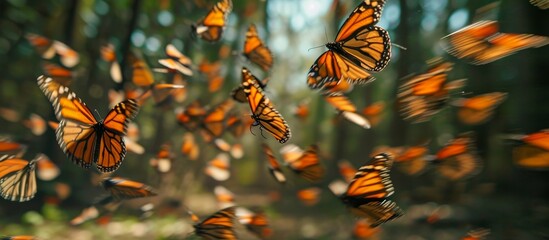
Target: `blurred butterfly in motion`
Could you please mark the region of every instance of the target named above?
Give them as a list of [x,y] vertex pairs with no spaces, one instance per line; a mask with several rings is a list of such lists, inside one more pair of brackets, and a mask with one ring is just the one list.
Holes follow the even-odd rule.
[[357,219],[354,226],[353,231],[353,235],[354,239],[361,240],[365,240],[372,239],[372,237],[378,234],[381,230],[380,228],[374,228],[370,226],[370,224],[367,219]]
[[469,98],[463,98],[457,99],[452,102],[452,105],[458,107],[457,112],[458,119],[463,123],[469,125],[474,125],[481,124],[489,120],[493,116],[495,108],[499,106],[507,97],[507,93],[497,92],[490,93],[484,94]]
[[473,136],[474,138],[473,132],[467,132],[459,135],[455,138],[450,140],[446,145],[437,152],[434,162],[438,173],[442,176],[451,180],[457,180],[466,178],[474,175],[478,173],[482,167],[482,164],[479,157],[475,151]]
[[235,212],[235,207],[233,206],[221,210],[212,215],[200,222],[198,217],[194,213],[190,212],[192,220],[195,222],[194,226],[195,234],[205,239],[210,240],[234,240],[238,239],[234,230],[234,221],[236,217]]
[[447,82],[447,73],[452,70],[453,64],[448,62],[444,62],[439,58],[428,60],[429,66],[428,72],[413,76],[407,79],[400,85],[397,97],[398,107],[401,115],[407,120],[417,123],[428,121],[445,106],[446,106],[449,98],[449,92],[464,86],[464,79]]
[[499,25],[497,21],[478,21],[459,30],[441,39],[445,45],[445,50],[450,54],[458,58],[463,59],[473,64],[478,65],[486,64],[528,48],[538,48],[543,46],[549,44],[549,37],[541,36],[531,34],[499,33]]
[[238,221],[246,227],[246,229],[256,236],[261,239],[267,239],[272,236],[273,230],[269,226],[268,220],[266,214],[262,211],[253,212],[247,209],[240,207],[236,208],[236,214]]
[[533,170],[549,170],[549,129],[545,129],[530,134],[524,135],[513,135],[507,138],[519,141],[521,145],[513,147],[512,157],[515,164],[523,168]]
[[276,181],[280,183],[284,183],[286,182],[286,178],[280,167],[280,165],[275,157],[273,152],[271,148],[265,143],[262,144],[263,152],[266,157],[269,164],[268,167],[270,173]]
[[191,59],[184,55],[172,44],[168,44],[165,49],[166,55],[170,58],[164,59],[159,59],[158,62],[165,67],[170,71],[174,72],[176,71],[184,75],[190,76],[194,75],[191,69],[192,63]]
[[216,42],[220,40],[223,32],[226,25],[227,19],[229,15],[232,10],[233,5],[231,0],[222,0],[217,2],[214,6],[209,12],[202,20],[195,24],[191,25],[192,32],[197,35],[201,38],[207,41],[212,42]]
[[478,228],[479,229],[475,229],[468,232],[466,236],[465,236],[460,240],[485,240],[490,233],[490,229]]
[[259,80],[247,69],[243,67],[242,70],[242,85],[246,94],[252,113],[252,117],[255,121],[251,126],[260,126],[260,130],[264,129],[271,133],[280,143],[285,143],[291,136],[290,129],[283,117],[280,114],[272,105],[269,99],[265,96],[262,88],[259,84]]
[[371,127],[370,122],[366,118],[359,114],[357,112],[356,106],[351,102],[349,98],[342,94],[334,94],[330,95],[324,95],[324,99],[337,110],[339,114],[349,121],[354,123],[363,128],[368,129]]
[[382,153],[373,157],[368,164],[361,166],[345,191],[340,194],[335,192],[340,198],[351,210],[351,212],[357,216],[368,219],[370,223],[370,227],[374,227],[403,215],[402,210],[393,202],[386,198],[390,196],[395,192],[389,175],[393,160],[388,154]]
[[50,78],[40,76],[37,81],[40,88],[48,98],[53,105],[57,119],[60,121],[56,133],[57,140],[61,148],[67,155],[70,160],[84,168],[89,168],[94,162],[100,172],[112,172],[118,169],[126,154],[126,150],[123,138],[126,133],[127,126],[130,120],[134,118],[137,114],[139,107],[135,100],[129,99],[119,103],[111,110],[103,120],[99,121],[93,115],[90,110],[80,98],[76,97],[76,94],[66,87],[54,81]]
[[382,121],[383,117],[383,112],[385,109],[385,104],[383,101],[379,101],[363,108],[361,112],[363,116],[369,120],[371,126],[375,126],[379,124]]
[[24,125],[31,130],[31,131],[34,135],[39,136],[43,134],[46,130],[47,128],[45,120],[39,115],[34,113],[29,116],[29,119],[23,121],[23,125]]
[[19,158],[13,155],[0,155],[0,193],[3,198],[8,200],[21,202],[28,201],[33,198],[37,190],[36,181],[36,175],[35,171],[37,162],[41,159],[41,154],[38,154],[33,160],[29,161]]
[[348,81],[353,84],[364,84],[373,81],[374,77],[369,72],[378,72],[384,69],[391,57],[391,47],[390,38],[386,30],[375,25],[380,19],[385,0],[367,0],[361,2],[342,25],[334,41],[326,44],[328,51],[324,52],[314,63],[309,70],[307,84],[312,88],[319,88],[328,82]]
[[115,48],[113,44],[107,44],[102,46],[100,50],[101,56],[101,58],[105,61],[110,64],[109,71],[112,80],[117,83],[121,83],[122,81],[122,71],[117,59]]
[[196,130],[199,126],[204,115],[206,115],[207,111],[202,105],[199,100],[195,100],[189,104],[183,109],[179,108],[175,110],[177,122],[187,130],[192,132]]
[[60,60],[63,65],[70,68],[74,66],[79,63],[79,54],[74,50],[63,43],[55,40],[51,40],[43,36],[36,34],[31,33],[27,33],[25,36],[27,39],[36,50],[44,59],[52,59],[56,54],[60,56]]
[[205,169],[205,173],[217,181],[226,181],[230,176],[230,158],[228,154],[226,153],[219,153],[216,157],[208,162],[208,164]]
[[421,145],[419,146],[402,147],[399,151],[399,154],[395,156],[395,164],[397,168],[402,172],[409,175],[417,175],[422,173],[426,169],[429,162],[432,158],[428,151],[427,147]]
[[244,47],[243,54],[247,58],[252,62],[256,64],[260,67],[265,71],[269,71],[273,64],[273,57],[269,49],[265,45],[261,39],[259,38],[256,26],[251,23],[246,34],[246,39],[244,43]]
[[148,65],[139,52],[133,52],[131,56],[132,62],[132,82],[139,87],[140,87],[147,91],[142,95],[137,98],[140,104],[147,98],[152,95],[153,101],[158,105],[163,105],[172,102],[174,92],[185,87],[184,85],[173,84],[163,83],[156,83],[154,76]]
[[232,109],[234,105],[234,101],[231,99],[227,99],[216,106],[204,116],[201,126],[204,129],[215,138],[221,137],[225,130],[227,125],[226,122],[228,113]]
[[158,194],[153,191],[152,187],[149,186],[142,183],[122,178],[118,177],[110,177],[112,178],[107,178],[103,180],[102,184],[105,189],[110,192],[111,196],[116,200],[121,200],[154,196]]
[[325,173],[325,170],[322,166],[319,161],[318,152],[318,148],[316,144],[310,145],[306,150],[302,150],[299,146],[293,144],[289,144],[281,148],[280,152],[284,160],[288,167],[301,177],[311,182],[317,182],[321,180]]
[[317,187],[309,187],[311,188],[302,189],[297,192],[297,196],[300,201],[305,205],[307,206],[311,206],[315,205],[320,201],[320,197],[323,190]]
[[42,69],[45,76],[52,78],[56,81],[66,86],[70,85],[77,74],[76,73],[56,64],[44,61],[42,64]]
[[185,132],[183,136],[182,146],[181,147],[181,151],[183,155],[188,157],[190,159],[188,160],[193,160],[193,161],[198,159],[200,153],[200,149],[198,144],[196,143],[195,138],[193,134],[189,132]]
[[38,154],[36,158],[38,159],[37,164],[37,175],[40,180],[46,181],[50,181],[56,178],[60,173],[60,169],[56,166],[54,162],[49,159],[45,154]]
[[225,208],[230,207],[235,205],[234,200],[234,193],[233,193],[225,187],[219,185],[214,188],[214,193],[216,197],[218,207],[222,209],[223,208]]
[[15,236],[0,236],[0,239],[3,240],[36,240],[39,238],[33,237],[35,236],[25,235],[17,235]]
[[165,173],[169,172],[172,168],[172,164],[174,159],[174,155],[171,151],[171,144],[162,144],[162,145],[157,153],[155,157],[150,159],[150,165],[154,168],[160,173]]

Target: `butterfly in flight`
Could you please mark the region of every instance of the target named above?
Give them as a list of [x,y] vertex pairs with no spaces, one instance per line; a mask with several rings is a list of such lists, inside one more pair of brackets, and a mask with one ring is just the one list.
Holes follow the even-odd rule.
[[150,186],[146,185],[142,183],[122,178],[118,177],[110,177],[112,178],[107,178],[103,180],[102,184],[105,189],[110,192],[112,197],[117,200],[129,199],[145,197],[153,196],[157,195]]
[[530,34],[504,33],[499,32],[499,25],[497,21],[478,21],[459,30],[441,39],[445,45],[445,50],[450,54],[458,58],[463,59],[475,65],[481,65],[489,63],[510,55],[527,48],[538,48],[543,46],[549,44],[549,37],[541,36]]
[[325,170],[319,161],[318,152],[318,147],[316,144],[310,145],[306,150],[302,150],[299,146],[293,144],[289,144],[281,148],[280,152],[284,160],[288,167],[301,177],[311,182],[317,182],[321,180],[325,173]]
[[352,213],[360,217],[368,219],[371,227],[375,227],[385,222],[399,217],[403,215],[402,211],[393,201],[386,199],[394,193],[394,189],[389,174],[393,159],[388,154],[382,153],[373,157],[369,163],[360,167],[346,189],[342,194],[336,193],[345,204],[350,208]]
[[231,0],[222,0],[217,2],[205,17],[197,23],[191,26],[192,32],[197,35],[201,38],[207,41],[212,42],[216,42],[220,40],[223,32],[226,25],[227,19],[229,15],[232,10],[233,5]]
[[495,108],[501,104],[507,97],[507,93],[499,92],[493,92],[491,93],[483,94],[469,98],[463,98],[457,99],[452,102],[452,105],[457,107],[457,115],[459,120],[463,123],[469,125],[476,125],[484,123],[490,119],[494,114]]
[[259,80],[247,69],[243,67],[242,70],[242,85],[246,94],[252,113],[252,117],[255,121],[251,126],[260,126],[260,129],[264,129],[271,133],[280,143],[285,143],[291,136],[290,129],[283,117],[280,114],[272,105],[270,100],[265,96],[262,88],[259,84]]
[[386,30],[374,25],[379,22],[385,1],[386,0],[364,0],[354,10],[341,27],[334,41],[326,44],[328,50],[319,56],[309,70],[307,83],[312,89],[321,88],[327,83],[332,82],[347,81],[353,84],[364,84],[373,81],[374,77],[369,72],[378,72],[384,69],[391,57],[391,47],[390,38]]
[[234,240],[238,239],[236,234],[234,230],[234,221],[236,217],[235,212],[235,207],[233,206],[221,210],[212,215],[200,222],[198,217],[195,214],[191,213],[191,217],[195,224],[194,223],[195,234],[205,239],[210,240]]
[[36,163],[40,160],[42,155],[38,154],[33,160],[29,161],[19,158],[14,155],[0,155],[0,194],[4,199],[21,202],[28,201],[34,197],[37,190],[36,181]]
[[271,148],[265,143],[262,144],[263,151],[267,159],[269,164],[268,167],[270,173],[277,182],[282,183],[282,184],[286,182],[286,178],[280,167],[280,165],[275,157],[273,152]]
[[480,171],[482,164],[474,146],[474,134],[471,132],[467,132],[459,135],[455,138],[450,140],[446,145],[437,152],[435,161],[433,161],[439,174],[444,177],[453,180],[457,180],[472,176],[476,174]]
[[273,63],[273,57],[269,49],[265,45],[261,39],[259,38],[256,26],[251,23],[246,34],[246,39],[244,43],[244,48],[243,52],[244,56],[254,63],[261,67],[264,71],[268,71],[272,67]]
[[60,121],[56,133],[58,143],[70,160],[84,168],[89,168],[94,162],[100,172],[112,172],[118,169],[122,162],[126,153],[126,149],[123,138],[126,134],[127,125],[138,113],[139,107],[136,101],[132,99],[128,99],[121,102],[114,106],[103,120],[98,121],[84,102],[65,86],[62,85],[49,78],[41,76],[37,79],[38,85],[53,105],[57,119]]

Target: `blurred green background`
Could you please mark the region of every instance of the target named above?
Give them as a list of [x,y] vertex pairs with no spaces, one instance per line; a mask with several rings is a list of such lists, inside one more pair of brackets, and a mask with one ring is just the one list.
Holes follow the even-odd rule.
[[[401,146],[428,142],[432,154],[451,138],[461,132],[476,131],[476,145],[484,166],[480,174],[470,179],[455,182],[442,179],[430,170],[419,176],[410,176],[392,170],[395,194],[391,197],[407,214],[382,226],[382,231],[371,239],[458,239],[471,229],[482,227],[491,229],[490,239],[548,239],[549,232],[549,173],[516,168],[511,159],[512,145],[502,139],[502,134],[531,133],[548,127],[549,117],[548,79],[549,47],[525,50],[487,65],[474,66],[447,55],[439,43],[440,38],[472,22],[476,9],[493,2],[482,0],[387,0],[380,25],[389,31],[392,42],[407,49],[393,48],[391,61],[385,70],[375,75],[378,80],[366,86],[357,86],[349,96],[359,108],[377,101],[385,101],[386,106],[381,124],[367,131],[346,121],[333,121],[336,112],[322,100],[321,95],[306,86],[306,75],[312,63],[324,50],[316,47],[333,40],[340,25],[359,2],[351,0],[269,0],[259,1],[233,0],[234,7],[222,41],[213,45],[190,36],[190,25],[203,17],[215,2],[206,0],[157,1],[129,0],[108,1],[98,0],[0,0],[0,107],[14,109],[24,120],[33,112],[48,120],[55,120],[51,105],[38,88],[35,78],[42,74],[42,60],[25,38],[25,33],[36,33],[65,43],[80,53],[80,63],[73,69],[77,74],[70,88],[89,105],[104,116],[108,110],[107,90],[122,88],[110,79],[107,63],[100,59],[100,47],[110,42],[115,46],[125,74],[124,81],[129,82],[131,66],[124,56],[133,49],[140,50],[151,67],[159,67],[157,59],[165,57],[164,46],[171,42],[198,65],[202,59],[217,61],[220,47],[229,46],[231,55],[221,62],[225,81],[221,91],[208,93],[206,76],[197,72],[189,80],[187,100],[163,109],[150,102],[145,103],[135,121],[141,129],[141,143],[147,151],[141,155],[130,153],[115,175],[144,182],[158,190],[159,197],[127,201],[115,213],[110,223],[103,225],[91,221],[81,226],[70,226],[67,222],[105,191],[90,182],[94,170],[86,171],[68,161],[57,145],[51,128],[43,136],[34,136],[20,121],[13,122],[0,118],[0,133],[30,146],[24,158],[30,159],[38,152],[46,153],[61,169],[61,175],[52,182],[38,181],[38,195],[30,201],[21,203],[0,199],[0,235],[28,234],[47,239],[180,239],[192,232],[190,219],[182,207],[170,214],[157,214],[141,220],[138,206],[152,201],[159,206],[168,199],[178,200],[203,217],[217,210],[212,189],[218,183],[203,174],[205,163],[217,154],[217,148],[202,143],[200,160],[191,161],[183,157],[179,150],[184,129],[177,124],[173,108],[185,106],[196,98],[211,106],[224,100],[239,83],[241,66],[249,67],[259,78],[270,77],[267,93],[292,128],[292,143],[304,147],[315,142],[320,146],[322,163],[328,170],[324,180],[315,186],[323,188],[319,204],[305,207],[296,197],[296,191],[312,186],[286,170],[290,182],[283,186],[277,184],[268,174],[259,142],[266,141],[277,153],[280,145],[269,136],[265,139],[246,133],[242,141],[245,156],[231,161],[231,179],[220,184],[235,192],[237,205],[262,207],[267,212],[274,230],[274,239],[351,239],[355,219],[325,186],[334,179],[339,178],[337,162],[345,158],[358,167],[367,160],[371,150],[378,145]],[[403,121],[394,106],[399,80],[405,76],[426,70],[425,61],[438,55],[455,63],[449,79],[468,78],[467,85],[456,97],[499,91],[508,93],[508,98],[496,111],[494,118],[488,123],[473,127],[459,124],[453,107],[446,107],[429,122],[413,124]],[[539,9],[525,0],[503,0],[493,12],[492,19],[500,21],[500,31],[549,36],[548,11]],[[249,23],[255,23],[276,58],[270,74],[263,73],[240,54]],[[175,155],[174,172],[161,175],[149,166],[149,161],[166,141],[172,143]],[[55,195],[55,182],[69,183],[72,191],[70,197],[58,204],[45,204],[46,197]],[[293,116],[292,109],[301,101],[309,101],[310,115],[304,122]],[[433,210],[441,206],[449,211],[448,216],[433,224],[425,220]],[[168,75],[154,74],[158,82],[169,81]],[[245,239],[254,239],[239,226],[238,233]]]

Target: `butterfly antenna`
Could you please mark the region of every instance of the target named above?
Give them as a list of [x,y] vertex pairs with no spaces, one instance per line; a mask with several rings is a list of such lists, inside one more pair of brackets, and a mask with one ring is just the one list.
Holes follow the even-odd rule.
[[252,126],[251,124],[249,129],[252,134],[252,135],[256,136],[255,135],[252,130],[253,124]]
[[407,48],[397,44],[393,43],[391,43],[391,45],[401,49],[403,50],[407,50]]
[[97,109],[94,109],[95,112],[98,118],[96,119],[103,119]]
[[322,47],[326,46],[324,45],[318,45],[320,46],[316,46],[308,49],[309,52],[310,50]]

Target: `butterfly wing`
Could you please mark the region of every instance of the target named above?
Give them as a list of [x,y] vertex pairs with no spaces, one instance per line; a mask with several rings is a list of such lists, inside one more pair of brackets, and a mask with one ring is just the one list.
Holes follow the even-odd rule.
[[318,149],[317,145],[311,145],[306,149],[300,157],[294,160],[289,159],[285,159],[289,167],[301,177],[309,181],[314,182],[321,180],[325,173],[325,171],[319,161],[318,154]]
[[262,144],[263,151],[266,156],[269,163],[269,168],[268,166],[269,171],[276,181],[280,183],[284,183],[286,182],[286,178],[280,167],[280,166],[273,153],[272,149],[265,143]]
[[234,228],[235,211],[235,207],[228,207],[217,212],[213,215],[207,218],[201,222],[194,225],[196,235],[205,238],[203,239],[214,240],[222,239],[225,240],[236,240],[237,238]]
[[144,184],[139,182],[133,181],[126,179],[115,177],[113,178],[108,178],[104,180],[102,184],[103,184],[104,188],[110,192],[114,199],[118,200],[125,199],[139,198],[144,197],[153,196],[157,195],[150,186]]
[[205,18],[195,25],[192,26],[193,32],[203,39],[210,42],[215,42],[220,40],[227,21],[228,16],[232,10],[232,0],[221,0],[212,8]]
[[3,198],[9,200],[22,202],[27,201],[33,198],[37,190],[36,183],[35,166],[38,159],[28,161],[21,159],[7,157],[9,158],[0,161],[0,193]]
[[265,45],[258,35],[257,30],[254,24],[251,24],[246,34],[246,39],[244,45],[244,49],[243,54],[251,61],[261,67],[264,71],[268,71],[272,67],[273,63],[273,57],[269,49]]
[[355,207],[351,207],[351,212],[360,217],[366,218],[371,222],[369,227],[375,227],[390,220],[397,218],[403,215],[403,211],[396,205],[396,203],[389,200],[385,200],[381,201],[374,201],[363,204]]
[[224,133],[226,126],[226,118],[228,113],[233,107],[235,102],[230,99],[228,99],[218,105],[210,112],[205,116],[202,122],[203,128],[207,130],[212,136],[216,137],[220,137]]
[[324,99],[338,111],[338,113],[348,120],[362,127],[367,129],[371,127],[370,123],[367,119],[356,112],[357,110],[355,106],[345,95],[341,94],[331,94],[327,95],[324,95]]
[[269,99],[264,94],[262,89],[258,83],[258,79],[254,76],[246,68],[242,68],[242,85],[246,94],[252,113],[252,118],[256,121],[256,125],[258,124],[269,132],[281,143],[286,142],[291,136],[290,129],[286,122],[279,112],[273,107]]

